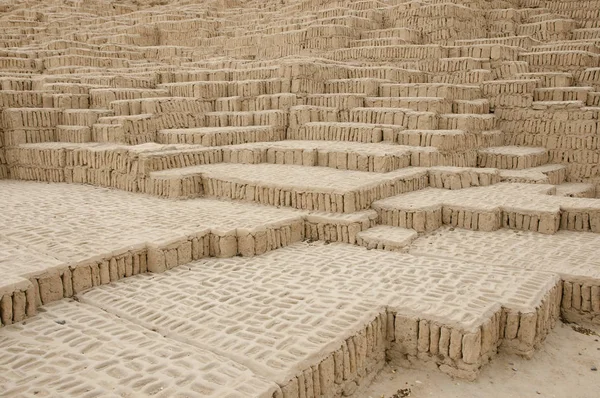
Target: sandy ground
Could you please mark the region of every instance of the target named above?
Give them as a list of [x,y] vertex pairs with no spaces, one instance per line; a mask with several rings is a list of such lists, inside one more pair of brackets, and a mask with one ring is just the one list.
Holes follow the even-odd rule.
[[[574,331],[571,325],[560,323],[548,337],[542,349],[535,353],[533,359],[527,360],[514,355],[498,355],[482,372],[476,382],[468,382],[452,378],[440,372],[397,368],[386,366],[369,387],[356,396],[368,398],[394,398],[407,397],[416,398],[429,397],[444,398],[517,397],[521,398],[540,397],[600,398],[600,370],[593,371],[592,367],[600,369],[600,327],[593,328],[596,335],[587,335]],[[399,389],[410,389],[403,392],[399,393]]]

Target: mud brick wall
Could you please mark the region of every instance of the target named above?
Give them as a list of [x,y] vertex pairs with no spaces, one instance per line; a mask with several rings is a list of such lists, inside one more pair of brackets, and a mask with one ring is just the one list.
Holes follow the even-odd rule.
[[157,129],[156,118],[151,114],[140,114],[131,116],[110,116],[100,117],[97,123],[93,125],[92,132],[92,140],[95,142],[104,142],[121,143],[131,145],[135,145],[150,142],[155,142]]
[[2,120],[6,147],[29,143],[50,142],[56,140],[55,133],[56,126],[62,122],[62,111],[59,109],[35,108],[12,108],[3,110]]
[[89,90],[90,100],[90,108],[108,109],[111,102],[115,101],[159,97],[164,97],[168,96],[168,90],[140,89],[116,88],[97,88]]
[[493,357],[499,349],[528,357],[532,356],[535,348],[541,344],[560,316],[561,286],[557,285],[542,299],[535,312],[524,313],[502,309],[493,314],[490,319],[485,320],[481,325],[470,330],[463,330],[434,320],[413,316],[408,316],[388,311],[388,328],[393,325],[393,335],[389,340],[391,344],[388,355],[395,364],[414,366],[419,362],[432,363],[444,372],[457,377],[473,380],[481,367]]
[[[10,156],[8,152],[13,148],[21,144],[45,142],[51,142],[56,140],[56,126],[62,122],[62,111],[58,109],[32,108],[7,108],[2,111],[1,120],[2,124],[0,128],[0,178],[8,178],[10,171]],[[16,175],[12,178],[18,178]]]
[[2,143],[3,139],[1,137],[3,134],[0,132],[0,179],[5,179],[9,177],[9,168],[7,162],[5,151],[5,150]]
[[536,79],[521,79],[519,80],[502,80],[490,81],[482,83],[481,88],[483,94],[490,102],[490,109],[501,108],[524,108],[529,107],[533,104],[534,96],[534,90],[539,87],[540,82]]
[[5,179],[9,177],[9,172],[8,161],[5,149],[5,137],[3,117],[3,113],[0,113],[0,179]]
[[72,296],[95,286],[112,282],[136,274],[147,272],[146,249],[132,249],[125,252],[113,254],[105,259],[85,261],[81,263],[62,267],[31,278],[30,280],[20,284],[16,290],[9,292],[4,292],[0,300],[0,326],[14,323],[36,314],[38,307],[63,298]]
[[562,289],[562,294],[561,313],[564,319],[568,321],[575,322],[587,321],[592,323],[597,322],[600,317],[600,281],[592,279],[588,279],[584,281],[565,276]]
[[281,387],[281,393],[276,393],[273,398],[297,398],[309,396],[350,396],[356,391],[359,385],[367,384],[385,364],[386,352],[390,332],[386,313],[384,311],[353,336],[348,338],[335,350],[317,364],[309,367]]
[[37,308],[39,299],[36,291],[34,285],[30,283],[26,283],[25,286],[19,287],[10,292],[4,292],[0,299],[0,326],[5,326],[22,321],[27,318],[37,314]]
[[374,212],[368,214],[361,220],[350,219],[346,220],[338,218],[334,220],[314,214],[309,214],[306,218],[304,226],[304,233],[305,239],[316,240],[320,240],[330,242],[340,242],[354,244],[358,242],[358,235],[359,233],[375,226],[377,220],[377,216]]
[[96,286],[107,284],[131,276],[148,272],[163,272],[174,267],[205,257],[232,257],[238,255],[252,256],[276,249],[304,239],[304,220],[300,218],[288,224],[273,226],[258,230],[236,230],[224,232],[206,230],[174,241],[143,245],[107,255],[102,258],[95,258],[68,265],[60,266],[15,284],[10,291],[0,291],[0,326],[9,325],[36,314],[38,307],[65,298],[71,297]]
[[37,147],[16,147],[7,149],[6,154],[14,178],[26,180],[32,180],[52,182],[73,182],[115,188],[133,192],[145,192],[158,194],[159,189],[149,190],[147,186],[149,173],[175,167],[184,167],[221,162],[222,154],[219,149],[209,148],[189,149],[183,152],[177,151],[137,152],[125,146],[111,145],[83,148],[73,144],[56,143]]
[[[178,98],[159,97],[157,98],[146,98],[112,101],[109,106],[116,116],[122,118],[120,124],[124,125],[125,141],[134,143],[157,142],[156,132],[163,129],[201,127],[206,125],[205,114],[213,110],[213,103],[202,99],[186,98]],[[145,124],[138,128],[134,126],[128,126],[128,120],[146,119],[142,115],[151,115],[151,124]],[[106,121],[114,119],[102,119]]]
[[583,73],[585,69],[590,68],[599,67],[600,55],[585,51],[548,51],[544,52],[538,52],[520,53],[519,59],[528,62],[530,72],[563,71],[572,72],[577,78]]
[[418,27],[421,32],[421,36],[424,42],[431,43],[447,42],[449,40],[456,40],[480,36],[482,31],[487,30],[486,21],[482,10],[475,8],[469,8],[462,5],[446,3],[444,4],[426,4],[420,7],[412,7],[411,3],[405,3],[397,6],[383,15],[385,19],[396,28],[400,28],[404,27],[411,28]]
[[545,109],[541,110],[512,108],[513,109],[498,109],[496,113],[499,122],[499,126],[505,133],[505,144],[510,145],[539,146],[547,148],[550,163],[564,164],[567,168],[567,180],[575,182],[589,182],[599,186],[600,182],[598,162],[600,162],[600,148],[597,137],[599,129],[599,112],[593,108],[567,109]]

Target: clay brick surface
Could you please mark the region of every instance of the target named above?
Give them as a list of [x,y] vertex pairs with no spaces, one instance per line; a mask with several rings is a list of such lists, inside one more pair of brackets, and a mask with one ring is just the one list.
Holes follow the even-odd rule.
[[[0,395],[122,395],[141,394],[292,398],[351,396],[374,377],[387,359],[402,365],[435,367],[454,376],[472,379],[499,350],[531,357],[559,318],[598,325],[600,318],[599,278],[590,262],[600,228],[600,44],[599,1],[397,1],[355,0],[83,1],[33,1],[0,3],[0,338],[8,348],[0,360]],[[67,369],[39,358],[64,353]],[[130,355],[134,351],[157,366],[148,368]],[[50,369],[73,379],[40,377]],[[73,297],[89,303],[53,302]],[[39,343],[42,330],[48,331],[48,344]],[[140,325],[159,331],[164,336],[142,331]]]

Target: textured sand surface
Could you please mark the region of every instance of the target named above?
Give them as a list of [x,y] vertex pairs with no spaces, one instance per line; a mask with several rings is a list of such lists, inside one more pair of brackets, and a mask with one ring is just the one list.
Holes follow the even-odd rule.
[[149,396],[172,397],[199,396],[222,397],[271,397],[278,388],[274,383],[267,382],[239,364],[204,350],[174,341],[126,320],[120,319],[97,308],[70,300],[50,305],[36,317],[21,324],[6,327],[0,336],[1,356],[0,396],[81,396],[90,397],[123,396]]
[[416,255],[428,255],[444,258],[454,258],[476,263],[553,272],[581,279],[600,279],[600,261],[597,256],[600,243],[600,235],[592,233],[581,233],[569,231],[560,231],[553,235],[547,235],[524,231],[502,229],[491,232],[474,231],[448,227],[444,227],[439,230],[421,237],[411,243],[410,252]]

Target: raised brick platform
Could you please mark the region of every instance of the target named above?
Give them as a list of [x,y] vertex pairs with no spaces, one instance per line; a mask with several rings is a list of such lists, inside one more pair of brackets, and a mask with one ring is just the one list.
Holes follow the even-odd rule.
[[559,318],[596,327],[600,321],[598,276],[593,264],[600,225],[600,141],[600,1],[519,0],[489,1],[320,0],[86,1],[0,1],[0,359],[0,396],[95,396],[130,395],[298,398],[352,396],[388,362],[411,366],[424,366],[471,380],[499,350],[531,357]]

